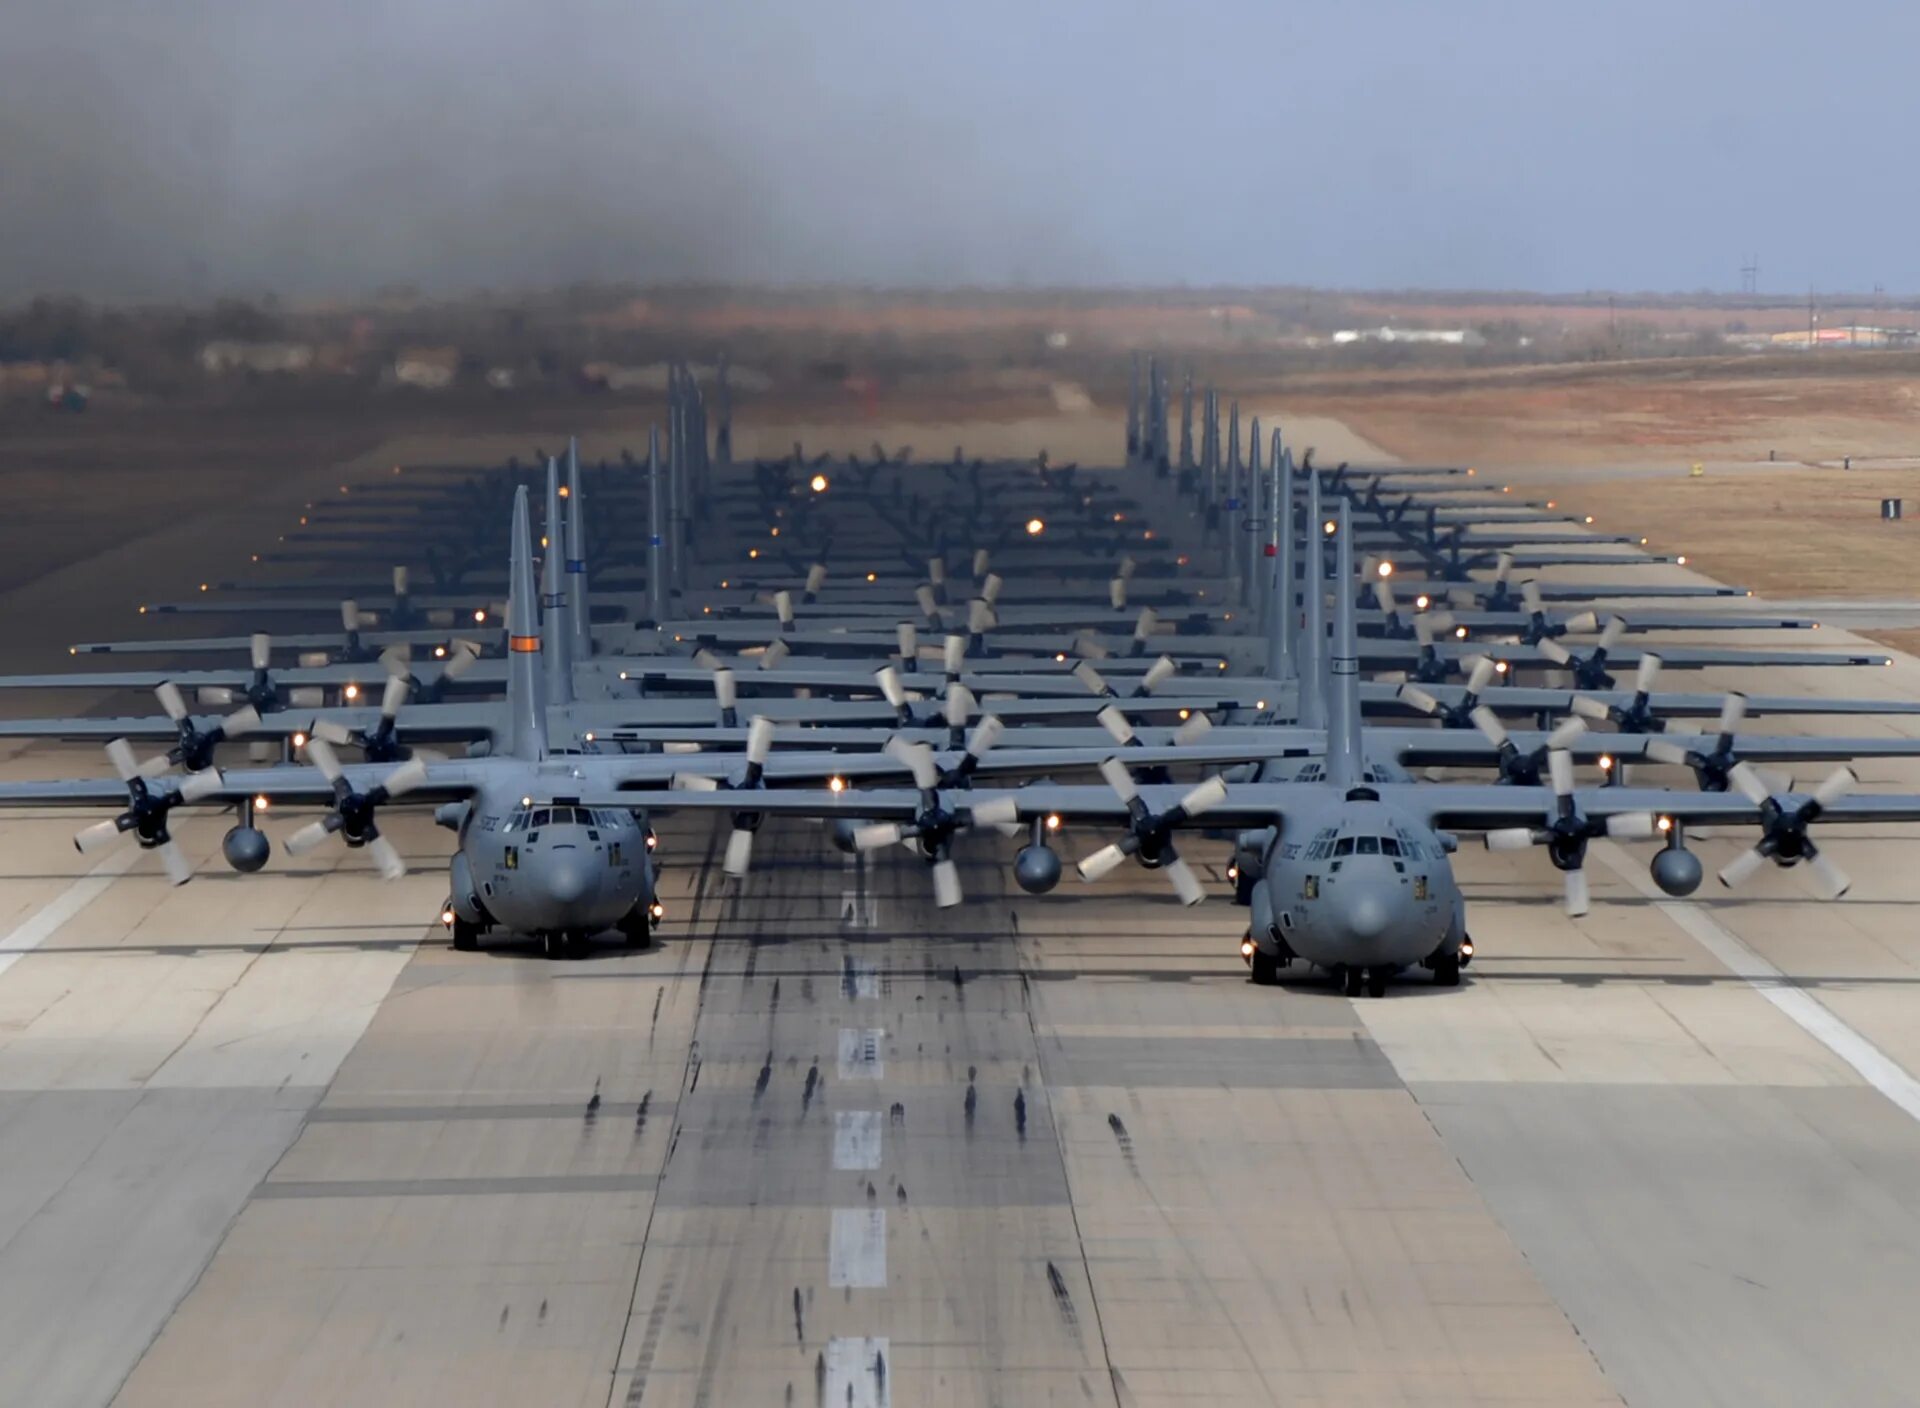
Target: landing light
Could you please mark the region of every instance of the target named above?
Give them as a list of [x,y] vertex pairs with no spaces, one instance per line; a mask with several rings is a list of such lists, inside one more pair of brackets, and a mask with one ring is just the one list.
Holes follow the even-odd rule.
[[1331,535],[1335,533],[1337,528],[1337,523],[1332,520],[1328,520],[1323,525],[1323,532],[1327,535]]
[[1418,610],[1427,610],[1431,604],[1431,598],[1426,594],[1420,594],[1416,599],[1416,606]]
[[270,809],[270,798],[265,794],[258,794],[253,798],[252,805],[256,811],[264,811]]
[[351,702],[355,700],[359,697],[360,691],[358,685],[354,683],[348,683],[343,690],[343,696],[346,701]]
[[1230,864],[1226,871],[1226,878],[1230,881],[1237,881],[1239,874],[1239,869],[1237,864]]
[[473,618],[476,623],[485,623],[487,612],[483,609],[476,609],[473,614]]
[[199,591],[205,593],[209,591],[210,587],[208,583],[202,582],[199,586]]
[[1394,571],[1394,565],[1389,561],[1383,561],[1378,566],[1377,571],[1380,578],[1388,578],[1392,576]]
[[592,730],[585,733],[584,738],[586,742],[590,743],[594,742],[596,735]]
[[1260,699],[1256,701],[1256,709],[1264,711],[1267,707],[1267,701],[1264,699]]
[[291,737],[292,747],[297,750],[305,747],[308,740],[308,736],[305,732],[297,731]]
[[1606,754],[1602,754],[1598,761],[1598,765],[1603,772],[1610,772],[1614,767],[1616,761],[1612,755]]
[[447,652],[446,647],[442,645],[436,645],[433,650],[433,656],[437,659],[446,657]]
[[1178,711],[1178,716],[1181,721],[1187,721],[1191,715],[1191,709],[1183,708]]
[[1673,819],[1669,816],[1663,816],[1657,817],[1656,824],[1657,828],[1660,832],[1664,833],[1671,832],[1673,825]]
[[1465,639],[1468,635],[1468,628],[1464,626],[1455,626],[1454,634],[1456,639]]
[[660,902],[656,900],[649,905],[649,914],[651,918],[657,921],[663,918],[666,911],[664,905]]
[[730,585],[730,581],[727,579],[723,579],[719,584],[722,589],[728,589]]
[[[1676,560],[1677,564],[1683,566],[1687,564],[1689,558],[1685,555],[1679,555]],[[1754,595],[1750,590],[1747,595]]]
[[1154,536],[1154,531],[1150,529],[1143,531],[1142,536],[1143,540],[1153,540]]
[[658,845],[658,837],[650,828],[647,832],[644,844],[646,849],[650,852],[656,849]]
[[846,788],[845,779],[837,775],[829,778],[828,783],[828,790],[836,795],[843,792]]
[[759,549],[756,547],[749,550],[748,555],[751,560],[757,560],[759,553]]
[[809,482],[810,489],[815,493],[823,493],[829,488],[829,480],[825,475],[816,473]]
[[1187,567],[1190,563],[1190,557],[1185,554],[1181,554],[1176,559],[1176,565],[1180,567]]
[[1062,817],[1056,813],[1049,813],[1045,820],[1045,829],[1051,832],[1056,832],[1061,829],[1063,822]]
[[1583,520],[1585,524],[1590,525],[1594,523],[1594,516],[1590,515],[1586,515]]
[[1056,653],[1055,659],[1057,663],[1064,663],[1067,657],[1064,653]]
[[1044,520],[1037,517],[1028,520],[1025,526],[1025,530],[1029,536],[1037,536],[1044,532],[1045,526]]
[[557,490],[558,496],[563,499],[570,497],[570,488],[566,485],[560,485]]
[[1474,953],[1474,944],[1469,940],[1461,942],[1458,951],[1463,958],[1471,958]]
[[521,807],[526,808],[531,806],[531,802],[532,800],[530,796],[523,796],[520,803]]
[[1555,501],[1550,499],[1551,500],[1546,501],[1546,508],[1550,510],[1555,508],[1557,506]]
[[1112,516],[1112,522],[1119,523],[1125,521],[1125,517],[1124,513],[1116,512]]
[[773,526],[770,530],[770,536],[777,538],[780,536],[780,528],[777,526]]
[[1255,951],[1255,945],[1251,938],[1244,938],[1240,945],[1240,950],[1243,958],[1250,959]]
[[1495,667],[1496,673],[1503,674],[1507,673],[1510,667],[1508,662],[1503,660],[1495,662]]
[[869,571],[866,575],[866,581],[869,583],[873,583],[877,581],[877,573]]
[[451,927],[455,920],[455,914],[451,907],[447,907],[442,909],[440,918],[443,926]]

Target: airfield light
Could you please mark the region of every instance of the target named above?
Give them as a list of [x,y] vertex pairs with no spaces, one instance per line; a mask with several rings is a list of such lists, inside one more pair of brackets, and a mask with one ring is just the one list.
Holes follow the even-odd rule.
[[1225,612],[1223,618],[1226,621],[1231,621],[1233,617],[1231,612]]
[[[1687,555],[1679,555],[1676,560],[1678,565],[1685,566],[1688,561]],[[1747,595],[1754,595],[1750,590]]]
[[252,802],[253,808],[257,811],[264,811],[270,809],[270,798],[265,794],[259,794],[254,797]]
[[770,535],[775,538],[780,537],[780,528],[777,526],[773,526],[770,530]]
[[1595,520],[1593,515],[1586,515],[1583,520],[1585,524],[1589,525],[1593,524]]
[[349,494],[349,486],[343,484],[339,486],[339,492],[343,495]]
[[1383,561],[1378,565],[1377,572],[1379,577],[1383,579],[1391,577],[1394,571],[1394,565],[1389,561]]
[[595,741],[596,735],[592,730],[585,733],[584,738],[586,742],[591,743]]
[[210,591],[210,583],[202,582],[199,586],[199,590],[203,593]]
[[1028,520],[1025,526],[1027,534],[1031,536],[1039,536],[1044,530],[1046,525],[1042,519],[1036,517]]
[[1265,710],[1267,707],[1267,701],[1264,699],[1260,699],[1256,701],[1256,708],[1259,710]]
[[455,912],[449,907],[442,909],[441,916],[441,921],[444,927],[451,927],[455,919]]
[[829,778],[828,783],[829,791],[837,795],[846,789],[845,779],[837,775]]
[[548,547],[548,538],[544,533],[539,540],[539,547],[544,550]]
[[292,746],[297,750],[304,748],[308,740],[306,733],[302,731],[296,731],[291,738]]
[[618,678],[622,681],[626,681],[629,677],[628,671],[620,671]]
[[1115,512],[1112,516],[1112,522],[1119,523],[1125,521],[1125,514],[1121,512]]
[[259,554],[251,554],[251,562],[257,564],[260,560]]
[[1151,541],[1155,535],[1153,530],[1148,529],[1143,531],[1142,536],[1143,540]]
[[829,488],[829,479],[823,474],[816,473],[809,482],[810,489],[815,493],[823,493]]
[[1648,538],[1643,536],[1639,540],[1639,545],[1644,547],[1644,546],[1648,545]]
[[1504,485],[1500,487],[1503,494],[1511,492],[1511,487]]
[[1067,657],[1064,652],[1057,652],[1055,657],[1056,663],[1064,663]]
[[1477,471],[1473,467],[1468,467],[1465,471],[1466,477],[1473,477]]
[[1546,508],[1551,510],[1557,506],[1555,501],[1550,499],[1546,503]]
[[1418,610],[1426,610],[1431,604],[1431,598],[1426,594],[1422,594],[1416,597],[1415,603]]
[[1222,660],[1222,661],[1217,662],[1217,667],[1221,672],[1225,672],[1229,666],[1226,661]]
[[1190,557],[1186,554],[1181,554],[1176,559],[1176,565],[1180,567],[1187,567],[1190,563]]
[[1255,950],[1255,944],[1249,936],[1241,941],[1240,950],[1243,958],[1250,960]]
[[728,589],[730,585],[730,581],[727,579],[723,579],[720,583],[720,587],[723,589]]
[[69,652],[70,656],[77,656],[77,647],[70,647]]
[[358,699],[360,692],[359,686],[355,683],[350,682],[343,688],[343,696],[346,701],[351,702]]
[[147,614],[148,610],[148,606],[143,604],[138,607],[138,614]]

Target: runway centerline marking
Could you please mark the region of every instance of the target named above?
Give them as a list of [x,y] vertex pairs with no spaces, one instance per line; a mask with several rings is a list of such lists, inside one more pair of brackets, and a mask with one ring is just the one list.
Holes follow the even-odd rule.
[[840,1171],[869,1171],[879,1169],[882,1159],[883,1128],[880,1111],[875,1110],[836,1111],[833,1152],[833,1168]]
[[882,1338],[834,1338],[829,1340],[825,1353],[825,1386],[823,1402],[835,1408],[890,1408],[888,1377],[889,1339]]
[[881,1052],[881,1043],[884,1037],[884,1029],[841,1028],[838,1039],[838,1075],[841,1080],[858,1079],[881,1079],[884,1075],[884,1059]]
[[1665,896],[1637,864],[1613,843],[1598,842],[1594,849],[1605,864],[1655,903],[1655,907],[1810,1036],[1823,1045],[1910,1117],[1920,1121],[1920,1080],[1729,929],[1694,903]]
[[886,1251],[886,1213],[884,1209],[854,1208],[837,1208],[832,1211],[829,1253],[829,1286],[834,1289],[881,1289],[887,1286]]

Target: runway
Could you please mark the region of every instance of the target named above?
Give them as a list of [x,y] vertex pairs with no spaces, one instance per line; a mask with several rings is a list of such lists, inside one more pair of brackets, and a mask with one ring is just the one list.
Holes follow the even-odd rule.
[[[1920,1281],[1920,1123],[1895,1097],[1920,1069],[1920,886],[1911,827],[1836,838],[1854,893],[1820,905],[1795,872],[1677,903],[1647,889],[1644,845],[1595,847],[1593,913],[1569,921],[1543,856],[1460,851],[1478,957],[1457,991],[1406,978],[1375,1002],[1303,978],[1274,991],[1248,985],[1218,842],[1189,848],[1211,899],[1190,912],[1138,868],[1036,900],[1010,885],[1011,842],[967,841],[960,910],[935,910],[923,866],[898,850],[856,863],[805,824],[769,825],[744,889],[720,875],[717,836],[692,821],[662,826],[668,916],[658,948],[548,964],[522,945],[457,955],[434,922],[448,837],[414,816],[392,826],[415,874],[389,887],[334,848],[245,879],[219,865],[214,820],[181,829],[201,866],[193,885],[170,891],[150,856],[76,856],[69,819],[10,814],[0,830],[0,1401],[45,1404],[579,1403],[595,1405],[1905,1403],[1920,1363],[1904,1314]],[[1920,661],[1885,670],[1794,672],[1790,691],[1920,698]],[[8,778],[97,769],[97,751],[41,746],[0,765]],[[1920,767],[1866,763],[1868,783],[1920,787]],[[1725,835],[1698,847],[1710,869],[1743,843]],[[1907,730],[1899,721],[1856,720],[1838,731]],[[1728,672],[1686,687],[1759,686]]]

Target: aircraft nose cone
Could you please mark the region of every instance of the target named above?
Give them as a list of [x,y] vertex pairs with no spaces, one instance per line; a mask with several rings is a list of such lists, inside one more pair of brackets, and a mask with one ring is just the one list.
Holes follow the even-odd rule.
[[1365,940],[1379,937],[1387,928],[1391,918],[1391,906],[1386,897],[1375,891],[1357,890],[1344,893],[1341,900],[1342,928],[1354,939]]
[[546,888],[552,899],[563,906],[573,904],[588,896],[592,887],[592,874],[586,859],[580,854],[557,850],[547,858]]

